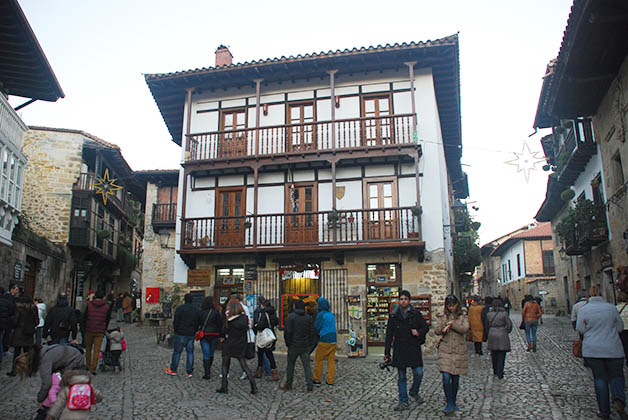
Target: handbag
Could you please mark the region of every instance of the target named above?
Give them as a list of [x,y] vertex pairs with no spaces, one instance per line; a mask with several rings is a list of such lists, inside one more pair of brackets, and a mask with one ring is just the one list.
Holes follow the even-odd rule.
[[208,313],[202,328],[198,331],[195,334],[194,338],[196,341],[200,341],[204,336],[204,329],[213,310],[212,308]]
[[573,342],[572,345],[572,354],[576,357],[581,358],[583,357],[582,352],[582,335],[579,335],[578,339]]
[[127,344],[125,339],[124,336],[121,340],[121,347],[122,351],[125,351],[127,348]]
[[[263,349],[271,347],[276,340],[277,339],[271,328],[267,327],[263,331],[259,331],[256,335],[255,340],[257,347]],[[265,313],[269,326],[271,325],[268,313]]]

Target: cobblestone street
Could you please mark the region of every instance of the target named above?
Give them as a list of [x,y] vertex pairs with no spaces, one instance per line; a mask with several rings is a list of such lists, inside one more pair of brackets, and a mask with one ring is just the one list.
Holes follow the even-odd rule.
[[[237,379],[241,372],[233,363],[228,395],[214,393],[219,384],[218,372],[220,354],[214,364],[211,381],[202,380],[201,352],[197,344],[194,378],[189,379],[183,375],[171,378],[163,373],[170,360],[171,351],[156,344],[152,327],[133,325],[126,328],[129,350],[123,355],[125,368],[121,374],[99,373],[93,383],[105,395],[105,401],[93,409],[92,419],[292,419],[435,419],[443,417],[444,395],[435,358],[426,358],[425,371],[421,392],[426,402],[421,407],[411,402],[411,410],[398,413],[391,410],[397,402],[396,372],[378,369],[377,364],[382,359],[372,355],[365,359],[347,359],[340,357],[337,366],[335,386],[316,387],[313,393],[306,393],[302,370],[297,362],[294,391],[285,393],[278,389],[279,383],[259,380],[260,393],[250,396],[248,382]],[[567,318],[548,317],[539,329],[538,353],[526,353],[524,332],[515,328],[519,323],[519,314],[513,314],[514,329],[511,335],[513,351],[507,355],[505,378],[502,382],[493,378],[489,356],[470,355],[470,375],[461,378],[459,401],[461,411],[452,418],[517,419],[595,419],[596,405],[590,373],[582,365],[582,361],[571,356],[571,343],[575,335]],[[36,410],[35,397],[40,383],[39,376],[22,381],[5,376],[9,363],[4,360],[0,380],[0,395],[2,419],[31,419]],[[279,373],[285,372],[286,357],[278,354]],[[184,372],[185,355],[182,355],[179,372]]]

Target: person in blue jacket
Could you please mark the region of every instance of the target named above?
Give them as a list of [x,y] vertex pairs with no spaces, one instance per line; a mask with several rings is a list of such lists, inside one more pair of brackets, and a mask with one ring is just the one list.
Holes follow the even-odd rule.
[[319,340],[315,354],[315,365],[313,375],[313,384],[321,384],[323,369],[323,365],[326,358],[327,361],[327,385],[334,385],[335,363],[335,358],[337,338],[336,327],[336,322],[334,314],[330,310],[330,305],[327,299],[321,297],[317,299],[318,311],[314,326],[319,336]]

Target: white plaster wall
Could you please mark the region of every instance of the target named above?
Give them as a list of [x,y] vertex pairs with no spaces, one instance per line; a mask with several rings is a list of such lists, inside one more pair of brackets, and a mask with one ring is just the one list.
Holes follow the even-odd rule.
[[314,170],[308,170],[306,171],[297,171],[293,172],[293,181],[296,182],[314,181],[315,177],[315,175]]
[[318,184],[318,211],[328,211],[332,209],[332,183]]
[[216,180],[215,177],[202,177],[200,178],[195,178],[194,181],[194,187],[197,188],[208,188],[215,187]]
[[[501,258],[500,271],[502,265],[506,264],[507,267],[510,260],[510,268],[512,275],[512,280],[509,280],[508,277],[505,279],[503,284],[505,284],[524,278],[526,273],[525,266],[524,241],[519,240],[510,247],[502,254]],[[519,254],[521,263],[521,275],[518,275],[517,268],[517,254]]]
[[215,213],[215,190],[202,190],[200,191],[188,191],[187,195],[186,218],[213,217]]
[[416,197],[416,182],[415,178],[398,178],[398,202],[400,207],[414,206],[417,202]]
[[367,166],[365,169],[365,173],[366,177],[371,177],[394,176],[394,165],[377,165],[375,166]]
[[260,173],[258,183],[261,185],[265,183],[271,183],[284,182],[284,173],[282,172],[266,172],[264,173]]
[[[345,193],[344,197],[340,200],[336,199],[336,207],[338,210],[361,209],[363,206],[363,196],[362,181],[337,181],[335,186],[339,187],[344,186],[345,188]],[[331,189],[330,187],[328,194],[331,194]],[[329,200],[331,203],[331,196]]]
[[[352,178],[361,177],[362,172],[360,167],[348,167],[346,168],[337,168],[336,173],[337,180],[340,179]],[[330,172],[330,178],[328,179],[331,179],[331,174]],[[319,174],[319,180],[320,178],[320,172]]]
[[411,96],[411,92],[397,92],[393,94],[393,109],[395,114],[410,114],[412,111]]
[[[602,166],[601,157],[598,145],[598,152],[594,155],[591,158],[583,170],[576,179],[572,188],[575,192],[574,198],[569,205],[574,208],[573,201],[577,199],[583,191],[586,199],[593,200],[593,194],[591,185],[591,181],[596,177],[598,173],[602,173],[602,184],[606,181],[606,177],[604,175]],[[603,199],[605,199],[604,197],[605,185],[600,185],[599,189]]]
[[258,204],[258,213],[263,214],[284,213],[285,210],[284,205],[284,186],[259,186],[258,191],[259,195]]
[[240,186],[244,185],[244,176],[242,175],[230,175],[228,176],[220,176],[218,179],[218,187]]

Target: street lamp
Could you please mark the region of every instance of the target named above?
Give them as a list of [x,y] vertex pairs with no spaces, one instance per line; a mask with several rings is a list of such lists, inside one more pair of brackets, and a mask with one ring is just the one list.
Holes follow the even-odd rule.
[[170,232],[166,229],[161,229],[159,232],[159,239],[161,248],[168,248],[168,244],[170,235]]

